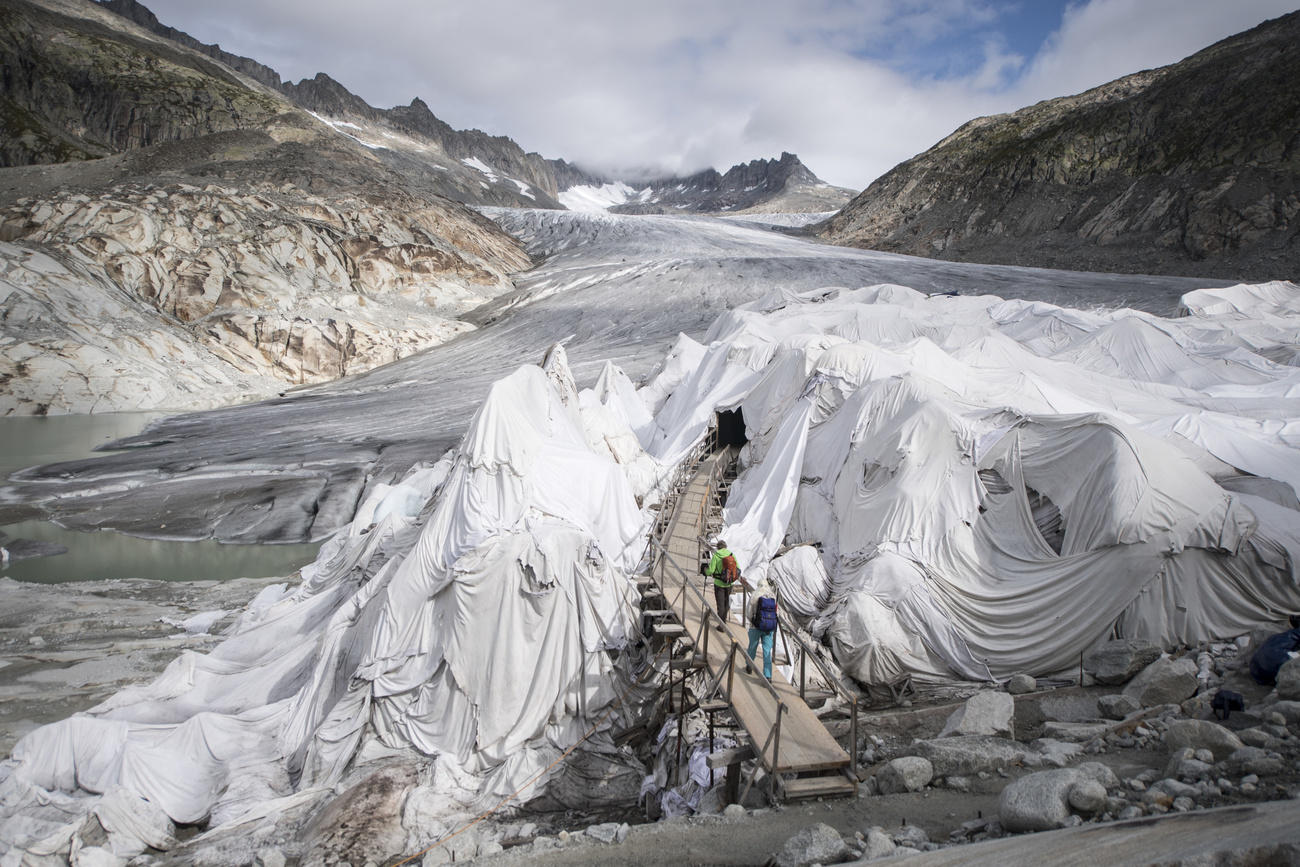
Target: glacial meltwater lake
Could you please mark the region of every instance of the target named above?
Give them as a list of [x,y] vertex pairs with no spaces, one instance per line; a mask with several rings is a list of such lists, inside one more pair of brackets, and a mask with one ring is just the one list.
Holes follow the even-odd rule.
[[[0,574],[14,580],[49,583],[110,578],[138,578],[164,580],[219,580],[287,576],[314,559],[321,543],[236,545],[208,541],[188,542],[147,540],[110,531],[84,532],[64,529],[48,521],[28,521],[0,527],[0,532],[11,538],[55,543],[69,548],[66,553],[9,562]],[[151,421],[166,414],[138,413],[0,418],[0,480],[25,467],[92,456],[95,448],[141,431]]]

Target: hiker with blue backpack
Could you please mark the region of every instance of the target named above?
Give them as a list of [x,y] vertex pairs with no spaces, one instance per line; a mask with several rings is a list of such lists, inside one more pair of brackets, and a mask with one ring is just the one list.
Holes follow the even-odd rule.
[[778,625],[777,606],[774,588],[767,579],[763,577],[754,590],[750,602],[750,609],[747,620],[749,641],[748,654],[751,660],[756,660],[755,654],[760,642],[763,650],[763,674],[770,681],[772,674],[772,662],[774,651],[774,637]]

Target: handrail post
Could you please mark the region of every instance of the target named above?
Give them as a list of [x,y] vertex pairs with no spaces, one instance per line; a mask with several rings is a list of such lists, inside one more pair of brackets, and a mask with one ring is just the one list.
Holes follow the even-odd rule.
[[735,654],[737,645],[733,638],[730,649],[727,662],[728,668],[727,695],[729,704],[733,699],[734,692],[733,689],[735,669]]
[[806,658],[807,656],[806,649],[800,646],[800,688],[799,692],[801,700],[805,699],[806,677]]
[[855,787],[858,779],[858,701],[856,695],[852,700],[851,735],[851,745],[850,749],[851,767],[855,783]]
[[771,800],[776,803],[776,788],[778,773],[782,718],[786,708],[783,702],[778,704],[777,709],[774,736],[771,776],[769,783]]

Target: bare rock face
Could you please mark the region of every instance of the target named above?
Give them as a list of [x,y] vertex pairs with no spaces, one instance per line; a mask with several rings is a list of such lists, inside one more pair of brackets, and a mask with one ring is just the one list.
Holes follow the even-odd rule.
[[924,153],[892,169],[823,226],[823,236],[836,243],[947,259],[1094,270],[1133,271],[1138,261],[1147,272],[1217,275],[1264,280],[1295,273],[1300,262],[1300,238],[1294,229],[1300,212],[1300,151],[1295,146],[1300,90],[1293,85],[1300,76],[1300,13],[1291,13],[1221,42],[1169,67],[1134,74],[1078,95],[1045,101],[1010,114],[974,119]]
[[[433,346],[473,327],[455,317],[512,288],[507,273],[528,266],[528,256],[490,223],[445,201],[377,203],[346,195],[314,196],[290,186],[172,185],[125,184],[94,196],[64,192],[47,198],[24,200],[0,212],[0,237],[19,242],[0,251],[0,272],[7,288],[5,335],[23,348],[5,356],[10,387],[0,411],[37,413],[210,406],[360,372]],[[129,377],[153,363],[169,365],[177,378],[148,371],[154,388],[81,387],[89,372]],[[61,340],[39,333],[52,323],[70,334]],[[41,249],[50,260],[33,260],[33,248]]]
[[150,40],[138,27],[123,27],[118,17],[94,4],[50,3],[41,5],[7,4],[0,14],[0,64],[5,70],[5,134],[0,137],[0,165],[12,166],[86,159],[166,141],[190,139],[220,131],[260,127],[283,109],[283,100],[239,80],[229,68],[177,45]]

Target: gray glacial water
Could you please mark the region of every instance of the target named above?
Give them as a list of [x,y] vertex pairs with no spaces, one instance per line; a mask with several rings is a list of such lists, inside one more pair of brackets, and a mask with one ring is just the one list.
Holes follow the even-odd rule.
[[[143,539],[109,531],[85,532],[64,529],[47,521],[23,521],[0,525],[0,532],[7,537],[61,545],[69,550],[63,554],[12,561],[0,570],[0,576],[22,581],[49,583],[107,578],[133,578],[167,580],[227,580],[240,577],[257,578],[287,575],[314,559],[319,544],[259,545],[224,545],[211,541],[186,542]],[[160,413],[143,412],[106,414],[0,418],[0,476],[34,465],[85,459],[96,455],[95,449],[119,439],[137,434],[149,423],[164,416]]]
[[397,479],[416,463],[433,461],[457,440],[492,382],[524,363],[539,362],[547,346],[563,340],[579,386],[592,384],[607,360],[620,366],[636,381],[650,374],[681,331],[699,340],[722,311],[776,292],[897,283],[926,292],[986,293],[1086,308],[1130,306],[1169,316],[1185,291],[1229,282],[1203,279],[1078,272],[946,262],[820,244],[762,228],[712,218],[628,217],[558,211],[493,210],[489,215],[525,241],[542,265],[516,278],[516,291],[472,316],[479,329],[441,346],[357,376],[267,402],[163,419],[118,445],[137,446],[126,451],[29,470],[0,489],[0,523],[6,508],[38,508],[68,527],[109,528],[145,535],[251,542],[317,542],[349,520],[368,486]]

